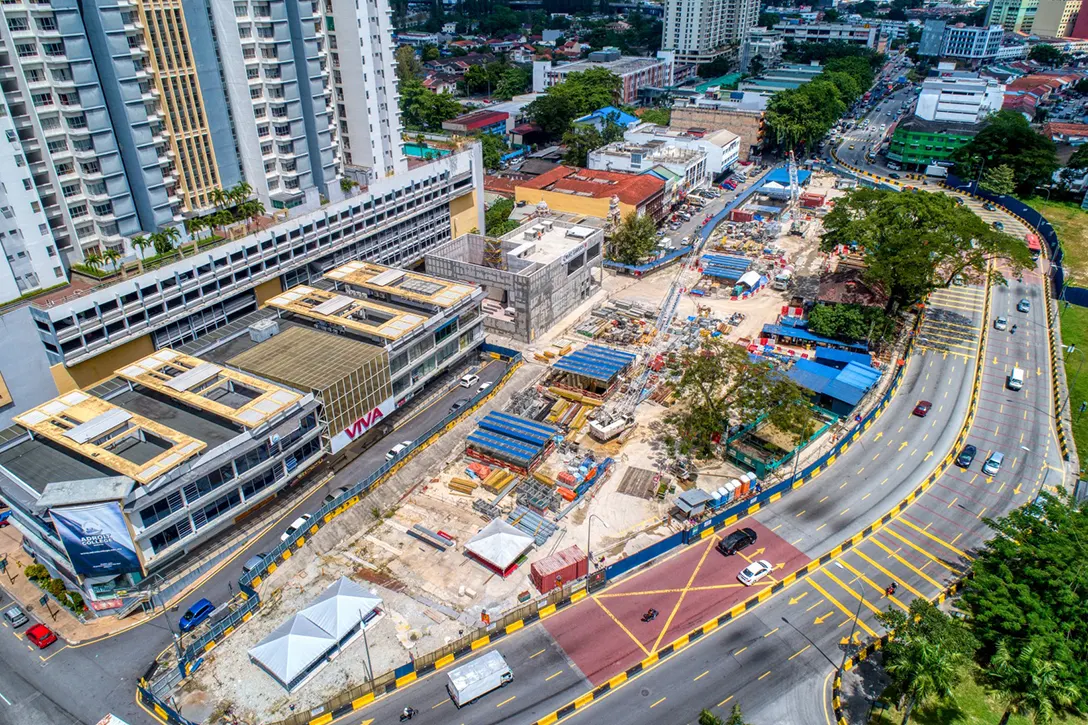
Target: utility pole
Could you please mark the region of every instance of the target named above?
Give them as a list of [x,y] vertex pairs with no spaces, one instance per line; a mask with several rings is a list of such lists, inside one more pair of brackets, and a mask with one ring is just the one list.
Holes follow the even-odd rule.
[[366,633],[366,624],[362,610],[359,609],[360,625],[364,642],[365,651],[367,662],[367,679],[372,685],[373,677],[373,672],[370,653]]

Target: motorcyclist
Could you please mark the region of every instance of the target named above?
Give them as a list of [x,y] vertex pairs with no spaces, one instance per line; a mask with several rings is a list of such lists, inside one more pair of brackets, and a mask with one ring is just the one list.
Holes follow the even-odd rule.
[[1015,323],[1011,328],[1011,333],[1015,333],[1016,329],[1017,331],[1017,326]]
[[401,714],[401,720],[407,720],[412,718],[415,713],[414,709],[410,707],[405,707]]

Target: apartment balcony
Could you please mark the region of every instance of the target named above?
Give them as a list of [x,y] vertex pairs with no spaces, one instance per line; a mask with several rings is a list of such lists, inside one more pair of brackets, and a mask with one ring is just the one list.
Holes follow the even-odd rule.
[[32,39],[36,38],[37,34],[35,30],[31,25],[22,29],[10,31],[13,40]]

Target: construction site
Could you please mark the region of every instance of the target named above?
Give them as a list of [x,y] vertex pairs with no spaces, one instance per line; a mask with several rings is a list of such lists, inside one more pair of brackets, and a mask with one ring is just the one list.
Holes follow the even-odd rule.
[[[803,197],[795,168],[788,170],[786,187],[754,193],[681,262],[634,281],[606,272],[601,289],[558,328],[522,349],[536,381],[515,392],[502,407],[484,407],[457,425],[449,455],[430,464],[397,505],[370,525],[352,530],[319,557],[305,563],[293,561],[267,577],[261,587],[272,593],[274,616],[260,616],[214,651],[195,679],[194,688],[213,701],[228,699],[263,723],[286,715],[289,704],[303,710],[368,677],[366,665],[354,650],[336,659],[288,697],[281,686],[246,660],[246,651],[317,592],[345,576],[360,582],[382,601],[383,618],[368,630],[370,667],[379,673],[450,642],[464,632],[565,582],[620,560],[720,510],[759,493],[765,485],[789,475],[802,456],[815,456],[875,394],[888,363],[888,353],[873,354],[866,345],[826,339],[807,330],[806,310],[819,299],[821,280],[835,276],[843,256],[819,252],[822,216],[840,193],[832,176],[806,173]],[[676,387],[685,354],[697,350],[708,338],[723,338],[771,364],[812,391],[817,424],[809,437],[799,441],[760,420],[721,439],[713,459],[677,459],[666,444],[668,415],[677,409]]]

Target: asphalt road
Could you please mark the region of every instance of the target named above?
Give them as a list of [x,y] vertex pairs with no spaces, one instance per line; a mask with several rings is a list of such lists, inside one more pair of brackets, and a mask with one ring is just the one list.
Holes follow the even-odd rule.
[[[78,723],[94,725],[109,711],[133,725],[155,722],[134,702],[135,684],[152,660],[172,642],[171,634],[162,615],[109,638],[74,646],[58,642],[43,651],[30,650],[22,635],[4,624],[5,631],[0,631],[0,694],[0,725],[30,725]],[[256,552],[267,551],[277,544],[282,531],[296,516],[319,507],[326,494],[363,477],[384,462],[386,452],[397,442],[416,438],[447,415],[450,404],[475,392],[456,387],[404,421],[384,440],[374,445],[328,482],[315,488],[279,515],[277,522],[242,548],[219,571],[166,615],[174,624],[184,610],[203,596],[218,604],[227,601],[240,573],[240,564]],[[479,373],[482,381],[497,382],[504,370],[501,364],[487,360]]]

